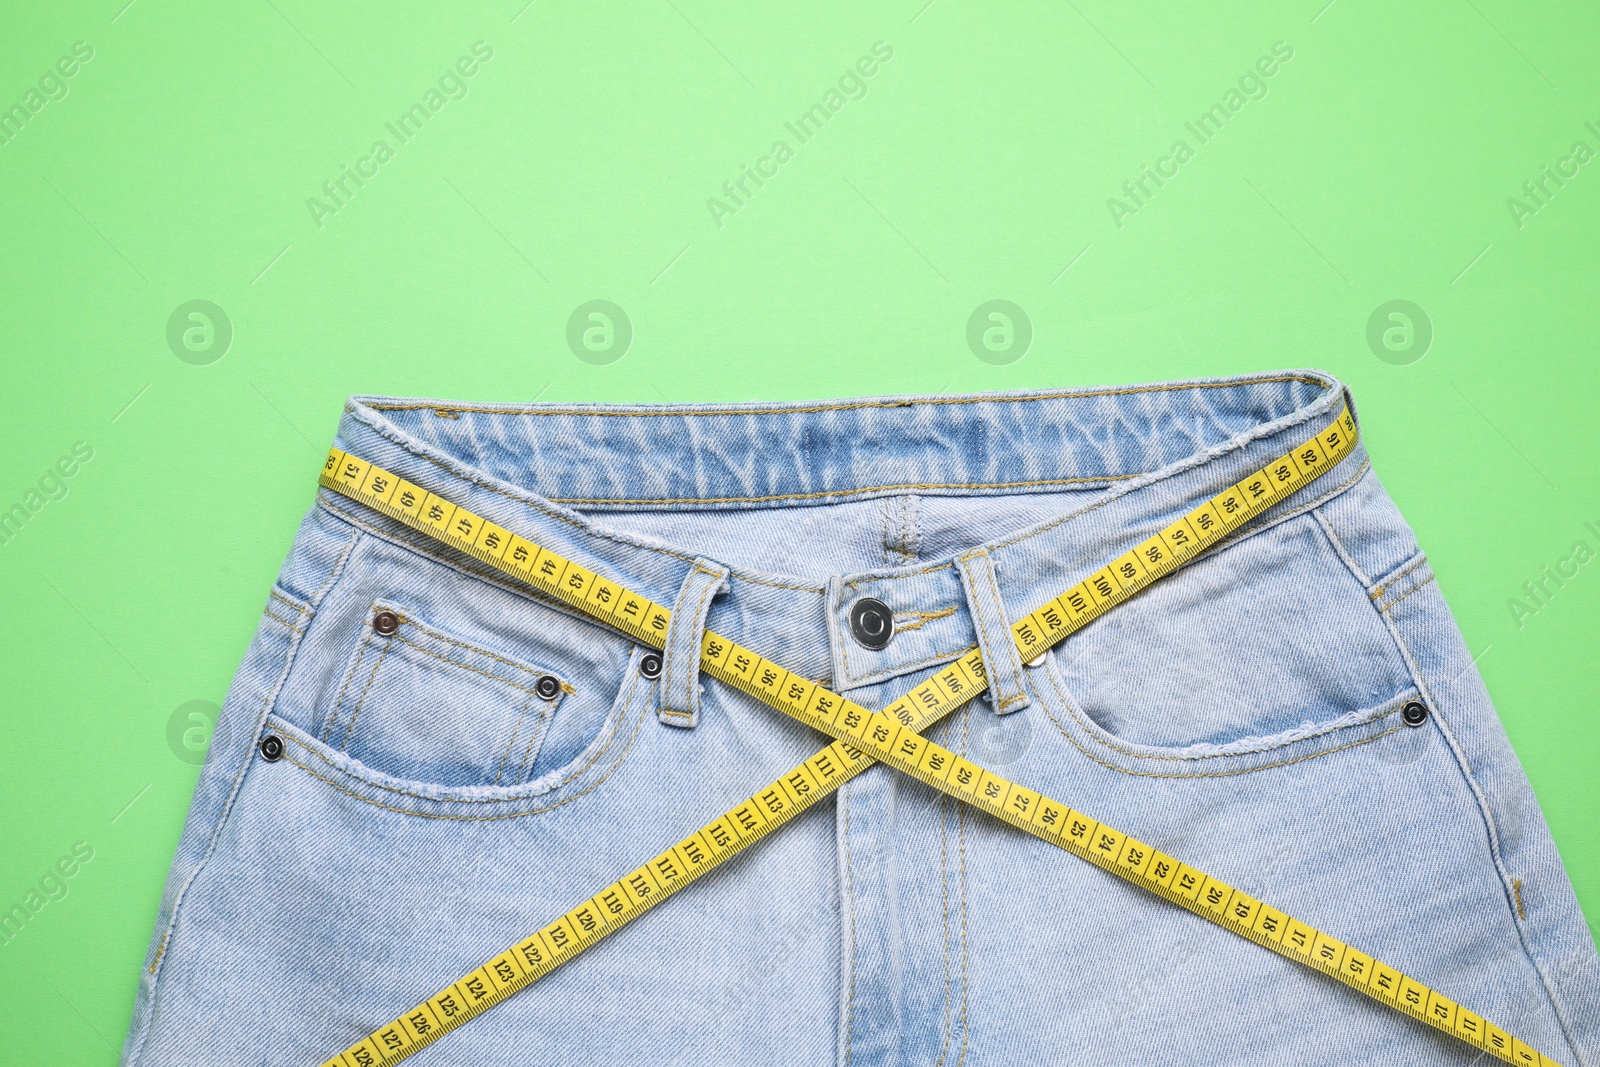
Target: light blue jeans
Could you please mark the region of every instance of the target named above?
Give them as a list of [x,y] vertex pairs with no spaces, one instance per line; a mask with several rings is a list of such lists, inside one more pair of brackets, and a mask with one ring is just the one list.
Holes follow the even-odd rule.
[[[1349,398],[1325,373],[1293,371],[1250,377],[1080,391],[720,406],[500,406],[363,397],[347,404],[337,444],[678,611],[660,680],[642,677],[642,647],[343,497],[323,490],[303,523],[221,715],[163,899],[123,1061],[138,1065],[317,1064],[595,892],[822,747],[827,739],[693,669],[700,628],[709,626],[868,706],[881,707],[985,636],[994,693],[932,729],[941,744],[1126,831],[1414,975],[1571,1067],[1600,1067],[1600,975],[1595,948],[1545,823],[1427,562],[1361,449],[1216,549],[1024,667],[995,633],[1198,504],[1330,424]],[[526,991],[419,1053],[416,1064],[1146,1065],[1156,1063],[1469,1065],[1473,1050],[880,766],[784,829]],[[886,604],[895,632],[881,649],[853,635],[851,609],[865,596]],[[280,737],[284,758],[264,760],[258,742]],[[1419,727],[1401,719],[1409,701],[1430,712]]]

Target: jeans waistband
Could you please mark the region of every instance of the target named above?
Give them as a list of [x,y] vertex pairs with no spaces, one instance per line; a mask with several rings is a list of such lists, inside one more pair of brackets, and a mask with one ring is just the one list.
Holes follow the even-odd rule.
[[[966,498],[1059,493],[1059,512],[1026,528],[984,532],[1001,600],[1013,621],[1331,423],[1349,398],[1343,385],[1323,371],[1299,371],[1108,388],[737,405],[497,405],[359,395],[347,402],[336,445],[668,606],[700,551],[696,544],[669,545],[612,528],[607,512],[746,510],[813,507],[905,494]],[[730,589],[712,611],[708,626],[801,672],[850,690],[943,662],[978,643],[954,554],[901,566],[829,575],[758,571],[730,562]],[[900,617],[919,620],[879,651],[849,639],[849,607],[863,595],[880,599]],[[1334,470],[1255,519],[1236,538],[1297,511],[1355,480],[1368,462],[1360,443]],[[323,489],[321,503],[392,539],[453,555],[390,519]]]

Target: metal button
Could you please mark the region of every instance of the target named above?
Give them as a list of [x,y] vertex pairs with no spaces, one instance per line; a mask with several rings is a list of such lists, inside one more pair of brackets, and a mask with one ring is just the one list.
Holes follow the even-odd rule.
[[281,738],[275,735],[268,735],[261,740],[258,747],[262,758],[268,762],[277,762],[284,754],[284,744]]
[[889,643],[893,635],[893,615],[888,606],[881,601],[870,597],[865,597],[856,601],[850,609],[849,618],[852,635],[863,646],[872,650],[882,649]]
[[535,682],[535,690],[540,697],[546,700],[553,700],[561,693],[562,689],[560,681],[552,675],[543,675]]
[[382,636],[390,636],[398,630],[400,623],[398,614],[390,610],[380,610],[373,615],[372,625],[375,632]]
[[1402,707],[1401,715],[1405,724],[1411,727],[1419,727],[1426,721],[1429,713],[1427,707],[1419,701],[1410,701]]
[[642,654],[639,663],[639,675],[648,680],[654,680],[660,677],[663,669],[663,656],[657,652],[652,651]]

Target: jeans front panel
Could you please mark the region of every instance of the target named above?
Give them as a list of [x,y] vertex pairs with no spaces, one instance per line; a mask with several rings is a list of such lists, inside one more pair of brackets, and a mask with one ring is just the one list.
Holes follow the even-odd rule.
[[[320,1062],[732,807],[828,740],[728,686],[706,680],[694,729],[668,727],[637,643],[327,490],[298,535],[217,727],[146,960],[124,1062],[146,1064]],[[1072,636],[1019,676],[1028,703],[1006,716],[975,700],[929,733],[975,762],[1093,815],[1420,978],[1566,1063],[1599,1067],[1600,968],[1558,855],[1426,561],[1360,449],[1205,556]],[[992,562],[985,588],[1016,619],[1329,423],[1348,400],[1340,384],[1313,370],[1245,378],[1070,392],[769,405],[590,408],[352,399],[337,443],[659,602],[671,604],[701,557],[728,566],[728,589],[710,601],[705,625],[871,707],[881,707],[978,642],[978,625],[957,560],[979,550]],[[895,772],[878,766],[667,903],[415,1057],[424,1064],[771,1062],[949,1066],[1004,1062],[1239,1062],[1469,1064],[1466,1047]],[[864,595],[888,605],[896,634],[878,650],[851,637],[850,608]],[[284,758],[267,762],[255,748],[266,733],[283,740]],[[1414,701],[1430,712],[1415,728],[1400,713]]]

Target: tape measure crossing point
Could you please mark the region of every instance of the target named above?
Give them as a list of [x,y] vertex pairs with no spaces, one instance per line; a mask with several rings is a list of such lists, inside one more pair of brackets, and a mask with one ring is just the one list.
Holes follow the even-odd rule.
[[[1561,1067],[1481,1016],[1400,971],[1082,812],[989,771],[920,736],[922,731],[988,688],[982,660],[976,647],[877,713],[854,703],[709,630],[703,640],[701,670],[837,740],[735,807],[326,1062],[322,1067],[380,1067],[405,1058],[559,967],[731,857],[779,828],[876,762],[886,764],[1297,963],[1304,964],[1507,1063],[1531,1067]],[[1012,625],[1020,658],[1029,660],[1217,544],[1265,509],[1316,480],[1354,448],[1357,430],[1347,408],[1323,431],[1221,493]],[[381,512],[653,647],[663,649],[671,611],[666,608],[352,454],[333,449],[319,479],[326,488]]]

